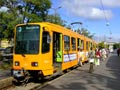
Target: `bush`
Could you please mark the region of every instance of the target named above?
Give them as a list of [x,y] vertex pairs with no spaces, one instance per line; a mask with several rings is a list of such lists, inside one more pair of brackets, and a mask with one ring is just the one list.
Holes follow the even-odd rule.
[[7,62],[0,61],[0,69],[6,70],[10,70],[12,67],[12,63],[10,61],[9,63]]

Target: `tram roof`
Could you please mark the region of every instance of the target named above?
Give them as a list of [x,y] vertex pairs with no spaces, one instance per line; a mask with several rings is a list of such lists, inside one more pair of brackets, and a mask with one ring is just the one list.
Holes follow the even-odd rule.
[[[48,26],[51,30],[59,33],[63,33],[65,35],[69,35],[70,36],[79,38],[80,36],[80,39],[83,39],[81,40],[86,39],[86,41],[90,41],[93,42],[93,40],[85,36],[73,31],[70,29],[68,29],[62,26],[48,22],[37,22],[35,23],[25,23],[29,25],[30,24],[39,24],[43,26]],[[18,24],[21,25],[26,25],[24,24]]]
[[43,22],[40,24],[47,24],[45,25],[50,26],[53,31],[58,31],[56,32],[64,33],[64,35],[66,35],[70,34],[70,36],[81,37],[83,40],[84,36],[79,34],[78,33],[73,31],[70,29],[68,29],[59,25],[47,22]]

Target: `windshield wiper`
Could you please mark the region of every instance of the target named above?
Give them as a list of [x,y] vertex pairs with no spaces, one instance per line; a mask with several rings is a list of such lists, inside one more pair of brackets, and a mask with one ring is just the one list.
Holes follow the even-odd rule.
[[24,53],[20,54],[24,57],[25,57],[25,54]]

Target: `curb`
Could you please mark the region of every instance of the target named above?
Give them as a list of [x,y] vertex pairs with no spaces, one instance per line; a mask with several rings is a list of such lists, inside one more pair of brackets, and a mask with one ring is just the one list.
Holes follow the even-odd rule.
[[4,88],[8,86],[12,85],[12,83],[13,77],[8,77],[10,78],[7,78],[0,80],[0,89]]

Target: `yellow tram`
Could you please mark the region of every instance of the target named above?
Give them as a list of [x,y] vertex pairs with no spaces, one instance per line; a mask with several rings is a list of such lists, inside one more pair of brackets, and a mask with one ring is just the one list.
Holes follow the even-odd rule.
[[79,46],[83,48],[83,59],[82,61],[83,63],[87,61],[88,60],[87,58],[90,47],[92,47],[96,45],[95,41],[92,40],[71,30],[65,28],[61,26],[46,22],[42,22],[40,23],[34,23],[20,24],[16,25],[15,30],[14,42],[15,42],[14,48],[13,61],[13,75],[16,80],[20,81],[24,80],[27,76],[36,77],[40,78],[38,77],[44,78],[42,77],[50,76],[63,73],[61,72],[68,69],[77,65],[78,65],[78,54],[77,56]]

